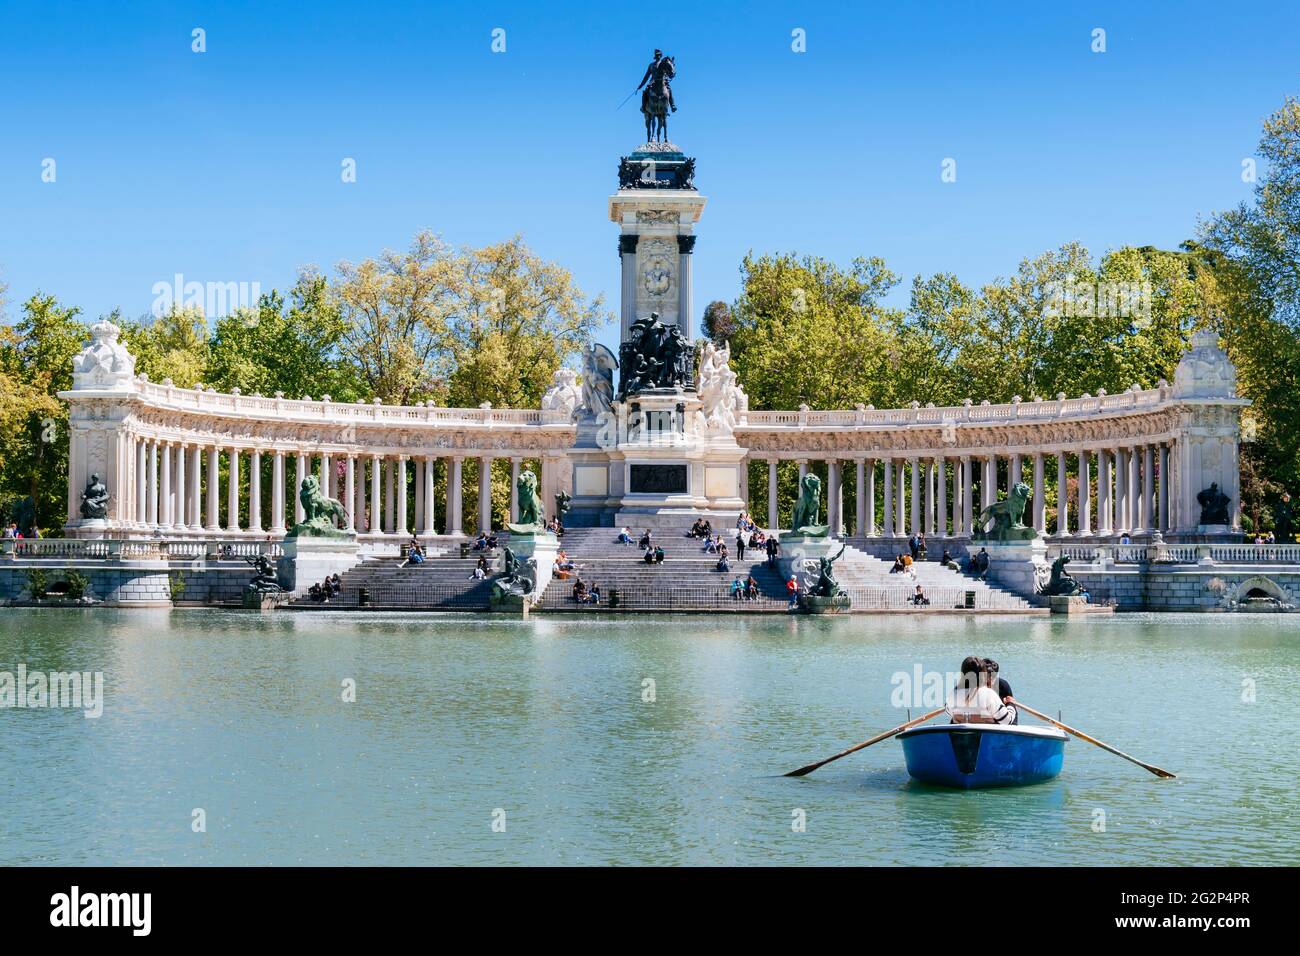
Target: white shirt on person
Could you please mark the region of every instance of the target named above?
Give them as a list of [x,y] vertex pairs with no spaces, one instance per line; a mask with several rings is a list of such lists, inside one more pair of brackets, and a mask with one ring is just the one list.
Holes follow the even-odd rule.
[[946,711],[950,719],[955,715],[988,717],[1000,724],[1013,724],[1016,718],[1016,708],[1004,703],[995,690],[985,685],[972,690],[962,687],[956,688],[949,693]]

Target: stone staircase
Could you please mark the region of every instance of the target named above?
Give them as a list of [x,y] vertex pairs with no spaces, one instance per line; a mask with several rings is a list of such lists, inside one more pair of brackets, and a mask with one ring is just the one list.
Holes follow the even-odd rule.
[[[561,546],[578,567],[577,573],[588,585],[599,584],[603,598],[602,608],[611,608],[614,589],[618,591],[616,610],[671,611],[786,611],[785,582],[776,570],[768,568],[762,551],[746,551],[746,561],[736,561],[732,537],[722,532],[729,546],[731,571],[724,574],[716,571],[716,555],[704,552],[700,541],[685,535],[688,522],[675,529],[662,528],[655,531],[655,542],[667,553],[663,565],[645,565],[639,547],[617,544],[617,528],[572,528],[562,537]],[[835,575],[850,596],[854,611],[916,610],[911,600],[916,584],[920,583],[932,603],[922,610],[968,609],[968,593],[975,611],[1017,613],[1040,613],[1030,603],[1010,592],[932,562],[915,563],[911,575],[889,574],[891,563],[877,558],[849,544],[842,559],[835,563]],[[573,601],[573,578],[551,581],[538,606],[539,610],[591,610]],[[752,573],[759,585],[760,597],[754,600],[735,600],[730,593],[731,580]],[[805,583],[815,579],[815,572],[803,574]],[[633,537],[639,537],[644,528],[632,528]]]
[[[397,557],[371,557],[340,575],[341,591],[327,602],[317,602],[306,596],[295,599],[289,606],[294,609],[338,610],[365,607],[377,609],[409,609],[484,610],[490,606],[491,580],[474,580],[473,571],[482,553],[471,551],[467,557],[461,558],[459,548],[430,548],[425,562],[414,566]],[[488,564],[494,567],[499,563],[500,551],[488,551]],[[368,603],[361,604],[362,589],[368,592]]]

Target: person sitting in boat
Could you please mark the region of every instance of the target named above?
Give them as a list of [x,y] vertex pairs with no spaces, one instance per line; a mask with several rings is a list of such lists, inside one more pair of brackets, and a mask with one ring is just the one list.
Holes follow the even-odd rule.
[[[1001,701],[1007,705],[1015,705],[1014,696],[1010,683],[1000,676],[1000,670],[998,662],[990,658],[983,658],[985,683],[996,692]],[[1018,725],[1018,709],[1015,717],[1010,723]],[[1013,711],[1017,709],[1012,706]]]
[[951,723],[984,723],[1013,724],[1017,718],[1016,708],[1003,702],[994,689],[986,684],[984,665],[981,658],[970,656],[963,661],[961,668],[961,679],[950,695],[946,711]]

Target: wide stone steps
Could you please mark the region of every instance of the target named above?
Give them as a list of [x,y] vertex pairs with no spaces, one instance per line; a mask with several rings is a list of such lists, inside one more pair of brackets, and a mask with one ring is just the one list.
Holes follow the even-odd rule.
[[[481,553],[471,551],[468,557],[460,558],[458,552],[433,553],[423,564],[411,565],[397,558],[376,558],[365,561],[340,575],[341,591],[327,602],[317,602],[306,596],[294,600],[290,606],[296,609],[341,609],[364,607],[379,609],[485,609],[490,606],[491,580],[475,580],[472,575]],[[500,552],[487,552],[489,565],[496,565]],[[368,603],[362,604],[362,590],[367,592]]]

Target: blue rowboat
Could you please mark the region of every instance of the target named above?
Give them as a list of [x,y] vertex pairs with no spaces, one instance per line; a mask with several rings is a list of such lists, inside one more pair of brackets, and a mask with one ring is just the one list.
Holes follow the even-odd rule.
[[902,745],[909,775],[927,784],[964,789],[1030,785],[1055,778],[1061,771],[1067,734],[1053,727],[961,723],[915,727],[897,736]]

